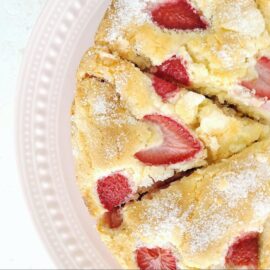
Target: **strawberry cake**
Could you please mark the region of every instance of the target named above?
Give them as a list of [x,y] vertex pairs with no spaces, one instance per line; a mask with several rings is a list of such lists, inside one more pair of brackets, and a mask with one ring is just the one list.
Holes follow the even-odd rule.
[[129,62],[107,52],[100,47],[88,50],[81,62],[78,72],[78,88],[73,108],[73,126],[74,150],[78,163],[78,178],[87,203],[94,214],[98,215],[106,210],[110,211],[124,203],[137,197],[158,182],[167,180],[193,168],[198,168],[228,157],[240,151],[255,142],[269,136],[269,127],[246,117],[241,117],[232,108],[221,107],[200,94],[179,87],[150,74],[146,74]]
[[158,270],[195,269],[270,269],[270,54],[270,0],[113,0],[97,32],[94,46],[85,53],[80,63],[77,74],[77,88],[71,111],[71,133],[78,185],[87,208],[96,219],[101,237],[124,269]]
[[[231,158],[197,171],[191,175],[173,184],[168,188],[147,194],[138,201],[129,203],[121,210],[110,217],[106,216],[100,219],[98,227],[103,239],[120,262],[124,269],[212,269],[269,269],[270,239],[270,155],[270,140],[257,143]],[[111,229],[111,224],[118,218],[117,226]]]
[[235,105],[238,109],[254,118],[270,122],[270,38],[269,34],[270,20],[269,14],[270,5],[268,0],[216,0],[212,1],[194,0],[113,0],[111,6],[108,10],[96,36],[96,44],[108,47],[111,51],[116,52],[122,57],[131,61],[140,67],[166,80],[177,83],[182,86],[191,88],[206,95],[217,97],[221,103],[227,103]]

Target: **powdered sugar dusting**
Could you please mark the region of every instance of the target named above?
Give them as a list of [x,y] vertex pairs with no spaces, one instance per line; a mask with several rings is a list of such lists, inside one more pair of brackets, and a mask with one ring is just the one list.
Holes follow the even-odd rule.
[[135,21],[137,25],[143,24],[146,20],[147,21],[149,16],[145,10],[149,1],[141,0],[120,0],[116,1],[115,6],[116,12],[111,19],[113,23],[112,22],[112,27],[108,30],[107,37],[108,41],[115,41],[121,36],[123,29],[123,27],[128,25]]
[[118,153],[117,149],[113,146],[105,149],[104,148],[106,159],[108,160],[112,160],[116,157]]
[[234,67],[234,63],[233,54],[232,55],[233,50],[229,45],[225,44],[220,48],[221,49],[216,51],[218,57],[226,69],[230,69]]
[[256,197],[254,198],[253,203],[253,209],[256,216],[256,217],[265,219],[266,218],[270,215],[270,198],[261,192],[262,193],[258,193]]
[[[233,215],[233,211],[238,210],[237,208],[240,202],[244,202],[252,192],[253,202],[254,215],[260,218],[265,217],[265,219],[270,212],[270,200],[266,198],[264,191],[266,186],[270,180],[270,168],[266,158],[262,156],[250,155],[247,160],[240,162],[235,160],[231,165],[231,170],[224,173],[220,172],[213,180],[212,184],[207,188],[207,192],[201,200],[196,210],[198,214],[186,228],[190,236],[190,248],[193,253],[205,250],[213,241],[217,241],[234,226],[239,222],[241,222],[237,216]],[[209,208],[209,199],[210,197],[212,202]]]
[[148,206],[142,214],[141,219],[145,221],[138,227],[134,236],[137,238],[146,237],[151,239],[155,242],[159,241],[163,243],[170,240],[172,237],[173,232],[175,228],[181,226],[180,221],[181,212],[181,208],[179,207],[178,202],[181,197],[181,193],[172,193],[167,196],[160,199],[154,199],[149,202]]
[[[259,159],[255,156],[251,155],[245,163],[245,167],[246,168],[242,169],[242,165],[239,169],[237,162],[234,162],[233,167],[237,169],[237,172],[228,172],[222,175],[215,177],[213,182],[214,188],[214,192],[223,197],[227,202],[229,207],[233,208],[238,204],[239,200],[246,199],[250,193],[258,189],[264,185],[264,181],[261,181],[264,179],[268,181],[270,180],[270,168],[268,165],[267,160]],[[223,184],[221,189],[219,186],[221,181]],[[257,159],[258,162],[254,161]]]
[[237,1],[228,1],[221,5],[221,12],[219,15],[221,20],[221,24],[224,28],[232,30],[241,33],[239,34],[247,35],[255,37],[259,36],[264,31],[265,27],[265,23],[263,18],[260,12],[253,3],[249,0],[239,0]]
[[116,94],[115,96],[109,98],[100,88],[98,93],[91,103],[91,105],[94,117],[97,122],[101,125],[105,126],[109,126],[113,124],[116,125],[121,126],[126,124],[131,125],[135,124],[137,122],[136,121],[132,116],[127,113],[128,114],[119,113],[119,109],[121,106],[120,102]]
[[98,96],[93,104],[93,111],[95,115],[99,115],[104,114],[102,115],[106,114],[107,110],[108,108],[109,110],[109,108],[104,96]]
[[229,226],[236,222],[228,213],[225,209],[218,209],[218,206],[214,203],[206,212],[205,209],[201,209],[200,219],[193,220],[192,226],[187,226],[186,229],[190,233],[191,237],[191,252],[195,253],[196,252],[204,250],[212,241],[215,241],[222,237],[227,230]]
[[163,3],[169,0],[116,0],[115,7],[116,11],[114,15],[112,15],[112,25],[107,34],[107,41],[111,42],[116,40],[122,37],[122,33],[125,27],[131,24],[141,25],[147,22],[151,21],[151,17],[149,13],[150,7],[154,4]]

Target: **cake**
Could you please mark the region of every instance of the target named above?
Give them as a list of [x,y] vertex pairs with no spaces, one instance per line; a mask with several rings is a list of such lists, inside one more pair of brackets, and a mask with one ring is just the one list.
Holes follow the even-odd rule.
[[270,20],[269,16],[270,8],[270,4],[268,0],[256,0],[256,3],[261,11],[264,17],[266,25],[267,30],[270,31]]
[[112,0],[96,34],[95,43],[83,56],[79,65],[76,79],[77,87],[71,111],[71,134],[78,186],[85,204],[91,214],[96,220],[100,236],[124,269],[158,270],[195,269],[270,269],[270,47],[270,0]]
[[[73,108],[73,126],[74,148],[78,161],[78,179],[85,196],[87,204],[94,214],[98,215],[106,210],[110,210],[140,195],[156,182],[165,181],[191,169],[201,167],[228,157],[242,150],[253,143],[269,136],[269,127],[246,117],[241,117],[233,109],[219,106],[209,99],[201,95],[186,89],[182,89],[157,77],[144,73],[130,62],[125,61],[101,48],[95,48],[87,51],[81,62],[78,72],[78,87]],[[119,191],[113,194],[121,196],[112,202],[110,192],[115,189]]]
[[187,269],[269,269],[269,257],[270,247],[269,243],[270,185],[270,141],[268,140],[253,145],[235,156],[203,169],[198,170],[191,175],[173,184],[168,188],[145,196],[139,201],[129,203],[126,207],[121,210],[121,224],[116,228],[110,228],[106,218],[101,218],[98,227],[103,239],[120,262],[124,269]]
[[238,107],[238,109],[254,118],[270,122],[270,81],[268,77],[270,70],[270,37],[268,32],[269,26],[269,1],[265,0],[217,0],[213,1],[197,0],[114,0],[106,14],[96,35],[96,44],[107,46],[111,51],[116,52],[122,57],[136,63],[140,68],[148,70],[170,81],[176,82],[182,86],[191,87],[203,94],[217,97],[220,102],[232,104]]

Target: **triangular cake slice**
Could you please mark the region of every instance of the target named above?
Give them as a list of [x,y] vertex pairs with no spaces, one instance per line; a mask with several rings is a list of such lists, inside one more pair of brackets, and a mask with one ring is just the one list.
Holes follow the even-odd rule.
[[175,85],[152,75],[144,73],[131,63],[111,54],[100,48],[93,48],[88,51],[82,60],[78,73],[77,91],[72,111],[72,133],[75,157],[77,162],[78,181],[87,205],[95,215],[99,215],[106,211],[111,211],[132,199],[136,199],[159,181],[173,181],[181,176],[188,170],[204,166],[235,154],[254,142],[262,139],[269,134],[269,127],[265,126],[250,119],[238,116],[236,112],[229,108],[221,108],[208,99],[201,95],[185,89],[181,89]]
[[113,0],[108,10],[96,36],[96,43],[103,46],[107,46],[110,50],[135,63],[141,68],[169,81],[173,81],[185,87],[191,87],[204,94],[217,97],[221,103],[226,102],[237,106],[239,110],[257,119],[270,122],[270,37],[265,23],[269,27],[269,19],[264,20],[263,13],[268,19],[269,1],[265,0],[243,0],[239,1],[229,0],[202,1],[198,0]]
[[[129,203],[119,212],[101,219],[98,226],[103,239],[118,260],[124,269],[168,269],[172,270],[181,269],[270,269],[269,256],[270,252],[269,239],[270,197],[270,140],[262,142],[257,143],[238,154],[217,164],[201,169],[177,182],[173,183],[170,187],[145,196],[139,201]],[[113,223],[117,220],[117,226],[110,228]]]

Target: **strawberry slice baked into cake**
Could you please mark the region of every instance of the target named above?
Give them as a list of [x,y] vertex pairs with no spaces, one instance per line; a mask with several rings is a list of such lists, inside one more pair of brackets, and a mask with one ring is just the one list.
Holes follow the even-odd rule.
[[218,97],[220,102],[236,105],[238,109],[248,114],[252,117],[270,122],[270,59],[269,10],[269,0],[216,0],[212,1],[194,0],[114,0],[108,10],[96,36],[96,44],[108,46],[113,51],[117,52],[122,57],[136,63],[139,67],[159,76],[166,80],[175,82],[185,87],[190,87],[206,95]]
[[73,109],[73,133],[75,150],[78,160],[79,173],[84,173],[78,178],[90,208],[96,213],[106,210],[110,211],[124,203],[139,196],[153,186],[157,182],[173,179],[189,169],[200,167],[235,154],[254,142],[263,139],[269,135],[269,127],[247,118],[238,116],[233,109],[221,108],[213,102],[201,95],[185,89],[181,89],[174,85],[152,75],[144,73],[130,63],[99,48],[91,49],[85,54],[78,71],[78,89]]
[[95,45],[83,55],[77,74],[77,88],[71,112],[71,131],[78,186],[90,214],[96,218],[100,236],[124,269],[160,270],[193,269],[270,269],[270,49],[270,1],[264,0],[113,0],[96,34]]

